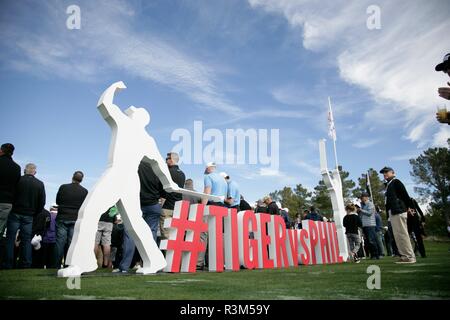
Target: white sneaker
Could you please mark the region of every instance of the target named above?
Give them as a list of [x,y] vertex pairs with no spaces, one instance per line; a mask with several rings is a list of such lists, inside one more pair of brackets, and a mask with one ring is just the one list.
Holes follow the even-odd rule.
[[64,278],[71,277],[77,277],[81,276],[81,269],[77,266],[68,266],[68,267],[61,269],[58,270],[57,275],[59,277],[66,277]]
[[118,267],[117,269],[113,269],[112,272],[113,273],[128,273],[128,271],[119,269]]

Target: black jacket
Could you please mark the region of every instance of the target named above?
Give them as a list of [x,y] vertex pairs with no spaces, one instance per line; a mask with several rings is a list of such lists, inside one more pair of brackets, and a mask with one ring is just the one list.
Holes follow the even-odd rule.
[[[173,193],[168,193],[164,191],[163,195],[162,197],[166,199],[163,206],[163,209],[167,209],[172,210],[174,209],[175,202],[179,201],[183,198],[181,193],[171,192]],[[185,175],[182,170],[179,169],[178,165],[174,165],[170,167],[169,166],[169,170],[173,181],[181,188],[183,188],[185,183]]]
[[385,192],[386,204],[386,210],[387,214],[391,213],[392,215],[403,213],[407,211],[407,208],[415,208],[408,193],[404,185],[399,179],[393,178],[390,183],[386,183],[387,188]]
[[267,214],[268,213],[272,215],[276,215],[279,214],[279,209],[277,205],[273,200],[268,206]]
[[159,179],[152,169],[151,165],[146,162],[141,161],[138,170],[140,181],[140,198],[141,206],[146,206],[153,205],[157,204],[162,196],[163,192],[163,187]]
[[13,161],[10,155],[2,155],[0,158],[0,203],[13,203],[14,199],[14,192],[17,184],[21,176],[21,169],[19,165]]
[[264,206],[257,206],[255,209],[255,213],[268,213],[268,208]]
[[362,222],[360,218],[357,214],[349,214],[345,216],[344,217],[343,221],[343,225],[346,229],[344,234],[358,234],[358,228],[362,228]]
[[45,188],[43,182],[36,178],[32,175],[23,175],[19,180],[16,186],[12,210],[11,212],[28,216],[33,216],[39,214],[43,209],[45,205],[46,197],[45,192]]
[[250,205],[245,199],[241,199],[240,204],[239,206],[241,211],[248,210],[252,210],[251,206]]
[[57,220],[76,221],[78,217],[78,212],[86,197],[89,191],[83,187],[78,183],[62,184],[58,191],[56,198],[56,202],[58,206],[58,211]]
[[42,211],[33,218],[32,231],[32,235],[41,235],[43,238],[46,231],[50,226],[51,220],[51,215],[49,211],[45,209],[42,210]]

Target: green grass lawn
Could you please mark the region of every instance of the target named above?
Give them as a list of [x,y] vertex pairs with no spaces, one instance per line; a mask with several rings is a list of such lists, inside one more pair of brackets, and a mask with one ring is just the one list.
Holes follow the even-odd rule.
[[[66,284],[66,279],[56,278],[56,270],[0,270],[0,299],[179,299],[387,299],[450,299],[450,243],[427,242],[428,258],[419,258],[415,265],[397,265],[390,256],[380,260],[364,260],[359,264],[350,263],[335,265],[300,266],[296,268],[269,270],[243,270],[239,272],[231,272],[217,273],[201,272],[194,274],[161,274],[145,276],[139,275],[114,275],[109,272],[99,271],[81,277],[81,290],[68,290]],[[381,268],[381,290],[368,290],[366,284],[368,276],[367,267],[373,263]]]

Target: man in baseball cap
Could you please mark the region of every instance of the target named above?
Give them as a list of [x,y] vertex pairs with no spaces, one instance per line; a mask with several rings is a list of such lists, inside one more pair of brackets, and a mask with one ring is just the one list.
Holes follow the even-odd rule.
[[393,168],[385,166],[386,167],[384,167],[378,172],[381,174],[383,174],[391,171],[394,172]]
[[238,184],[233,180],[230,177],[227,173],[221,171],[220,175],[224,178],[227,183],[228,187],[227,196],[225,200],[225,202],[229,208],[234,208],[238,210],[236,211],[240,211],[239,204],[240,206],[240,201],[241,197]]
[[[220,202],[209,201],[206,199],[202,199],[202,203],[204,204],[216,206],[226,207],[224,201],[227,197],[228,187],[227,183],[223,177],[218,173],[216,171],[216,164],[213,162],[208,162],[205,169],[204,176],[204,193],[206,194],[220,196],[224,200],[218,201]],[[197,270],[203,270],[206,266],[205,251],[200,252],[197,258]],[[200,239],[207,244],[208,236],[207,232],[201,232]],[[205,217],[203,222],[207,221]]]
[[[215,162],[208,162],[206,165],[204,180],[204,194],[210,194],[214,195],[221,196],[225,199],[227,195],[228,187],[226,182],[224,178],[220,174],[216,172],[216,166]],[[225,206],[224,201],[216,202],[204,200],[203,201],[204,204],[221,206]]]
[[397,179],[393,168],[386,166],[379,171],[384,176],[385,182],[385,206],[388,219],[391,223],[395,240],[400,257],[399,261],[395,262],[402,264],[415,263],[416,259],[414,251],[411,245],[407,224],[407,216],[413,213],[412,209],[414,205],[403,183],[398,179]]

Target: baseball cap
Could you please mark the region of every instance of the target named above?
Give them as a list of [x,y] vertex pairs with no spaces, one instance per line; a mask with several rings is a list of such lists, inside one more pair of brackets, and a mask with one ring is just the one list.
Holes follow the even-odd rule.
[[216,167],[216,166],[215,162],[208,162],[206,165],[206,167]]
[[386,173],[384,172],[394,171],[394,169],[390,167],[384,166],[386,167],[384,167],[378,172],[381,173]]
[[229,175],[225,172],[220,172],[220,176],[224,177],[222,178],[227,178],[228,176]]
[[438,71],[443,71],[449,68],[450,68],[450,53],[449,53],[445,55],[443,59],[443,62],[436,65],[435,70]]

